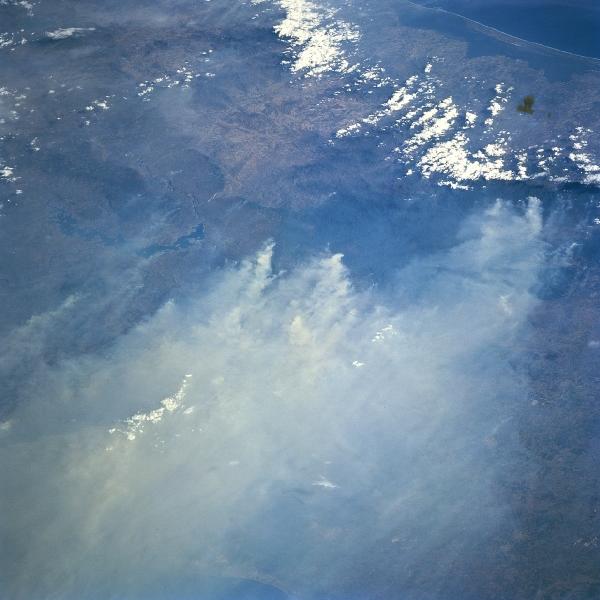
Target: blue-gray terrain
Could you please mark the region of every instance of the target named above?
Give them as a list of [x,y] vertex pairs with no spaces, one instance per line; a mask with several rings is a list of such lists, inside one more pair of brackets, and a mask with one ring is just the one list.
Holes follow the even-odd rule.
[[596,600],[600,598],[600,137],[600,8],[591,0],[154,0],[0,0],[0,600]]

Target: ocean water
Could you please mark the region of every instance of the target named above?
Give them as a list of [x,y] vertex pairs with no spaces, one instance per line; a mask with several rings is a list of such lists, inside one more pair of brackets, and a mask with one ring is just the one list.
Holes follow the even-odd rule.
[[456,13],[519,38],[568,52],[596,58],[600,58],[600,8],[596,2],[587,0],[576,0],[564,2],[549,0],[491,0],[487,2],[478,2],[471,0],[436,0],[419,2],[425,6],[439,8]]

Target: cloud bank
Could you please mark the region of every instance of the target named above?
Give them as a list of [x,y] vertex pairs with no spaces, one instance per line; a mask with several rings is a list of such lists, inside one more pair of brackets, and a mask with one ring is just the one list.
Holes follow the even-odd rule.
[[349,594],[355,578],[369,586],[369,598],[384,592],[387,576],[410,598],[426,597],[426,583],[451,575],[467,550],[486,540],[511,519],[505,500],[496,491],[496,480],[513,467],[519,444],[510,434],[515,407],[526,400],[526,386],[511,365],[515,344],[535,300],[530,291],[536,281],[543,254],[539,203],[534,198],[520,212],[500,202],[466,224],[461,239],[451,251],[417,260],[398,273],[395,300],[355,289],[341,255],[324,255],[287,273],[273,272],[271,244],[255,257],[217,273],[205,295],[182,303],[168,302],[153,318],[126,335],[106,354],[34,367],[25,399],[0,431],[0,538],[0,575],[6,599],[19,600],[89,598],[217,597],[217,593],[193,591],[241,579],[270,584],[298,597],[366,597],[359,591]]

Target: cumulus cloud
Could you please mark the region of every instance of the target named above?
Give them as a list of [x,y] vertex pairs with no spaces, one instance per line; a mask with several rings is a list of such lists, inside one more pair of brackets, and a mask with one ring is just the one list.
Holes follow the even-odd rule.
[[[428,555],[429,570],[442,577],[467,545],[490,535],[511,516],[493,486],[518,448],[509,436],[498,443],[499,433],[511,420],[511,410],[525,397],[524,385],[509,364],[513,345],[535,300],[530,293],[541,263],[541,216],[535,199],[520,213],[500,203],[466,224],[461,239],[451,251],[415,261],[398,274],[394,299],[355,289],[341,255],[323,255],[286,273],[273,272],[271,244],[243,264],[221,270],[203,297],[165,305],[154,317],[123,337],[108,353],[37,368],[28,397],[11,416],[11,426],[0,429],[0,536],[4,541],[0,561],[0,579],[11,600],[46,598],[151,598],[171,581],[247,579],[269,583],[305,598],[340,593],[356,572],[394,571],[402,582]],[[383,585],[381,578],[362,578],[374,586]]]
[[[297,73],[302,72],[308,77],[320,76],[328,72],[350,73],[353,69],[346,57],[344,46],[357,42],[360,37],[358,29],[353,25],[336,18],[336,10],[327,9],[308,0],[279,0],[275,3],[285,12],[285,18],[279,23],[274,28],[277,35],[291,42],[295,56],[291,66],[292,72]],[[262,4],[264,0],[253,0],[253,4]]]
[[95,31],[95,28],[91,27],[90,28],[74,27],[70,27],[66,28],[61,28],[51,31],[46,32],[47,37],[53,40],[60,40],[82,35],[90,31]]

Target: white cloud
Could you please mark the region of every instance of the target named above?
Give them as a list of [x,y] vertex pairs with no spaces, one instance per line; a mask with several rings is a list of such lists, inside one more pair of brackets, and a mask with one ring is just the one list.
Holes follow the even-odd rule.
[[503,111],[510,97],[510,93],[514,90],[510,87],[506,88],[505,84],[500,83],[495,86],[496,96],[491,100],[487,110],[490,115],[485,121],[485,126],[492,126],[496,117]]
[[459,113],[457,108],[453,102],[451,96],[442,101],[435,107],[427,111],[411,125],[411,128],[420,128],[420,131],[410,137],[405,143],[404,153],[408,155],[412,154],[420,147],[432,141],[442,137],[451,130]]
[[46,36],[51,39],[56,40],[60,40],[68,38],[85,34],[87,32],[94,31],[95,28],[68,27],[70,28],[61,28],[51,31],[46,32]]
[[[320,76],[328,72],[349,72],[352,68],[346,53],[346,46],[357,42],[360,37],[360,33],[356,27],[340,19],[336,18],[334,10],[326,8],[308,0],[276,0],[275,4],[285,11],[285,18],[275,26],[275,32],[282,38],[291,42],[294,59],[291,65],[292,73],[302,73],[308,77]],[[253,0],[253,4],[259,4],[263,1]]]
[[587,130],[582,127],[577,127],[575,133],[570,136],[573,147],[573,151],[569,153],[569,158],[584,175],[584,183],[590,185],[600,185],[600,164],[594,160],[590,153],[585,150],[588,145],[587,136],[593,132],[587,128]]
[[434,174],[442,174],[450,177],[452,182],[459,182],[474,181],[482,179],[487,180],[511,180],[516,179],[516,174],[506,168],[503,158],[503,147],[498,144],[488,145],[488,153],[480,152],[473,154],[467,150],[468,138],[460,131],[451,139],[431,145],[417,163],[424,177],[428,178]]

